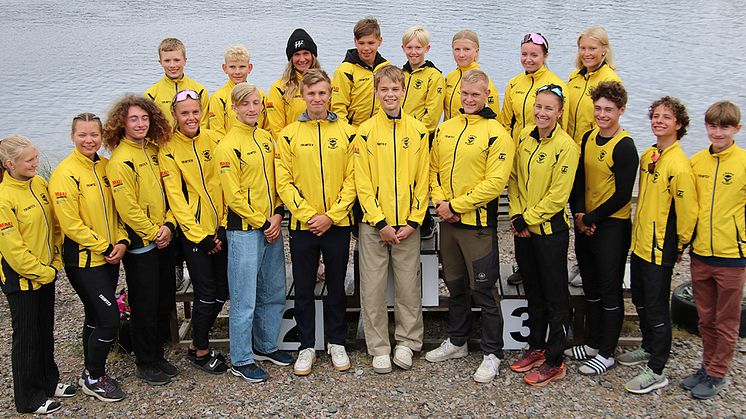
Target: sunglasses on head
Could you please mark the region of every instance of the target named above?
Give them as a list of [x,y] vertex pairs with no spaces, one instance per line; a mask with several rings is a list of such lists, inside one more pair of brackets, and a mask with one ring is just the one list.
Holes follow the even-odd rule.
[[552,93],[556,95],[562,99],[564,99],[563,91],[561,87],[561,86],[554,84],[549,84],[541,87],[537,89],[536,93],[537,95],[543,92],[548,92]]
[[178,103],[188,99],[198,100],[199,102],[200,98],[200,94],[193,90],[184,90],[177,92],[173,99],[171,104],[172,108]]
[[547,51],[548,49],[548,42],[544,36],[540,33],[536,32],[537,33],[531,32],[533,33],[527,33],[523,38],[521,45],[526,43],[531,42],[538,45],[543,45]]

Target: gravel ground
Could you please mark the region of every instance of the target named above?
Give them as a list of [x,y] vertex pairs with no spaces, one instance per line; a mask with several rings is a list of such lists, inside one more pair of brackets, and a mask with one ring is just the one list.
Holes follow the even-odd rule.
[[[151,387],[134,377],[134,362],[129,356],[112,352],[108,364],[109,373],[121,382],[129,397],[119,403],[103,403],[81,394],[63,401],[63,408],[55,416],[76,417],[150,417],[158,415],[178,417],[447,417],[553,416],[592,417],[746,417],[746,357],[743,352],[737,354],[731,374],[731,384],[714,400],[697,402],[678,386],[678,382],[698,365],[701,352],[701,342],[698,337],[675,329],[671,358],[666,372],[672,383],[667,388],[642,396],[629,395],[622,385],[637,373],[637,368],[620,366],[601,377],[585,377],[576,372],[579,363],[569,361],[567,378],[544,388],[534,388],[524,384],[520,375],[509,370],[506,365],[518,355],[511,352],[501,367],[500,374],[491,384],[479,385],[470,378],[481,360],[481,354],[473,350],[467,358],[432,365],[418,355],[411,371],[396,370],[388,375],[376,375],[370,366],[370,356],[358,349],[350,352],[353,367],[346,373],[334,372],[327,355],[320,353],[313,373],[306,377],[294,377],[291,367],[278,367],[267,363],[263,365],[270,375],[270,381],[259,384],[248,384],[231,375],[212,376],[194,368],[184,359],[180,348],[170,348],[168,354],[182,372],[171,384],[163,387]],[[63,276],[57,283],[56,328],[56,358],[64,382],[75,382],[83,367],[80,334],[83,311],[79,299]],[[0,305],[0,353],[5,355],[0,358],[0,416],[16,416],[13,402],[10,357],[11,335],[10,316],[6,299],[2,297]],[[512,242],[504,231],[501,235],[501,260],[506,263],[512,259]],[[688,280],[688,259],[675,268],[674,284]]]

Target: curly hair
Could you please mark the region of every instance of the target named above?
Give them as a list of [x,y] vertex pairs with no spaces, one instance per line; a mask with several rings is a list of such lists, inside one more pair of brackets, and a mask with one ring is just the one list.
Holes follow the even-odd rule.
[[679,140],[685,136],[687,132],[687,128],[690,122],[689,116],[685,106],[679,99],[671,96],[665,96],[652,103],[648,110],[648,116],[652,121],[653,114],[656,108],[660,106],[663,106],[673,112],[677,123],[682,126],[677,131],[677,139]]
[[139,107],[148,113],[150,121],[147,137],[159,146],[165,144],[170,138],[172,132],[168,121],[163,113],[153,100],[129,93],[113,105],[108,114],[106,123],[104,126],[102,141],[105,147],[110,151],[116,148],[124,134],[125,121],[130,107],[135,106]]
[[600,99],[604,98],[612,102],[620,109],[627,105],[628,96],[626,91],[622,84],[616,81],[605,81],[600,83],[590,90],[590,95],[593,102],[595,102]]

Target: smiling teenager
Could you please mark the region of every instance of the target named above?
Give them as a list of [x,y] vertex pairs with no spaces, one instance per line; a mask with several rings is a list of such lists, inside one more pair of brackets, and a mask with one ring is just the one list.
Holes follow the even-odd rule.
[[402,101],[402,110],[424,123],[427,127],[432,138],[442,115],[445,81],[441,71],[430,61],[426,59],[426,55],[430,50],[430,34],[423,26],[414,26],[406,30],[402,38],[402,49],[405,54],[407,61],[402,68],[405,74],[405,89]]
[[[465,73],[472,69],[480,69],[479,65],[477,61],[479,54],[480,44],[478,36],[475,31],[468,29],[464,29],[457,32],[452,39],[452,55],[458,67],[446,75],[445,79],[444,102],[444,112],[443,121],[446,121],[454,117],[459,115],[459,109],[462,104],[460,98],[461,86],[461,81]],[[491,108],[495,113],[499,112],[499,105],[498,90],[490,79],[488,85],[489,94],[486,100],[487,107]]]

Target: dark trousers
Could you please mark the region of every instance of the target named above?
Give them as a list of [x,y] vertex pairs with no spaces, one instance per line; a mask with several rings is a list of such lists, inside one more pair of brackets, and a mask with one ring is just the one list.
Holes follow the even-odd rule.
[[672,340],[672,329],[670,315],[670,290],[673,267],[657,265],[646,261],[632,253],[630,267],[632,300],[637,310],[642,336],[642,348],[652,355],[647,366],[657,374],[662,374],[669,356]]
[[59,379],[59,371],[54,359],[54,339],[53,330],[54,326],[55,284],[51,283],[42,286],[39,290],[18,292],[7,295],[12,321],[12,367],[14,398],[16,409],[19,413],[33,412],[53,396]]
[[[545,236],[533,235],[528,238],[515,237],[515,248],[516,260],[523,277],[523,283],[528,303],[528,323],[530,331],[528,341],[530,349],[545,349],[546,363],[550,366],[558,366],[562,364],[569,316],[569,298],[567,264],[567,257],[569,242],[568,230]],[[548,327],[550,333],[545,341]]]
[[137,365],[152,364],[163,358],[163,349],[164,337],[169,335],[171,313],[175,308],[175,272],[172,245],[162,249],[154,248],[142,254],[126,253],[123,259],[128,289],[128,300],[131,310],[131,333],[134,353]]
[[209,333],[229,294],[227,275],[227,245],[225,241],[220,252],[210,255],[199,249],[196,244],[190,241],[183,235],[181,241],[182,252],[193,284],[192,333],[193,344],[196,349],[204,350],[209,348]]
[[350,227],[332,226],[324,235],[318,236],[309,231],[289,230],[289,239],[295,294],[295,319],[297,324],[301,350],[315,347],[315,300],[314,293],[319,257],[323,255],[325,267],[325,279],[327,294],[324,298],[325,335],[328,343],[343,345],[347,334],[346,313],[346,298],[344,284],[349,257]]
[[445,283],[450,293],[448,335],[453,344],[460,346],[466,343],[471,333],[472,325],[472,303],[481,309],[481,321],[482,329],[481,348],[485,354],[494,354],[499,358],[503,358],[503,321],[501,315],[496,284],[499,279],[499,253],[495,226],[475,229],[455,227],[448,223],[440,223],[441,247],[440,252]]
[[71,284],[83,303],[85,315],[83,330],[83,344],[85,363],[85,367],[92,379],[97,379],[106,374],[105,365],[108,354],[117,336],[119,326],[120,314],[115,297],[115,289],[118,283],[119,265],[107,264],[101,266],[85,268],[66,266],[65,270]]
[[575,240],[575,251],[583,282],[583,289],[586,301],[586,345],[599,350],[599,354],[606,358],[612,357],[616,348],[624,319],[623,286],[625,267],[631,239],[631,223],[629,219],[609,218],[597,224],[595,233],[590,237],[576,231]]

